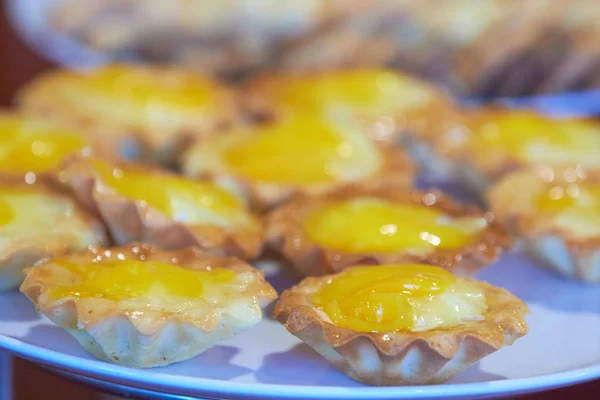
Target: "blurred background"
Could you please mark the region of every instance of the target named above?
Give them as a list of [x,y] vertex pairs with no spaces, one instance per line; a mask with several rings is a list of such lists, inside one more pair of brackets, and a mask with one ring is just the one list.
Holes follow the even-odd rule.
[[[38,73],[59,64],[75,68],[84,68],[114,60],[184,64],[235,81],[263,71],[304,71],[335,67],[385,65],[400,69],[438,83],[462,98],[489,99],[573,94],[577,97],[551,97],[581,110],[600,112],[600,4],[597,0],[304,0],[222,0],[216,1],[180,0],[4,0],[0,13],[0,104],[8,106],[16,89]],[[35,399],[51,392],[58,398],[104,399],[102,394],[56,377],[26,362],[18,361],[14,365],[12,398]],[[598,382],[525,398],[533,399],[590,398],[600,391]]]

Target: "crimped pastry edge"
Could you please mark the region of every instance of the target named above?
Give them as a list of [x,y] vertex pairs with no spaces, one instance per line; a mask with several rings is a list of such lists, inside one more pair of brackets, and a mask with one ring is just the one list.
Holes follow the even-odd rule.
[[134,315],[119,309],[118,304],[110,300],[69,298],[55,301],[48,298],[47,292],[52,286],[52,272],[48,269],[53,262],[30,268],[20,290],[33,302],[37,310],[76,338],[84,348],[96,357],[113,363],[138,368],[147,368],[165,365],[194,357],[219,342],[228,339],[258,323],[262,314],[261,308],[265,307],[277,297],[275,290],[266,282],[262,273],[236,258],[219,258],[195,248],[189,248],[173,252],[162,251],[145,244],[135,244],[128,246],[107,249],[97,247],[81,253],[71,255],[70,260],[88,261],[100,259],[115,259],[120,257],[171,262],[184,267],[192,267],[205,257],[199,268],[228,268],[237,273],[252,272],[255,280],[240,296],[252,296],[254,300],[244,307],[244,312],[233,313],[225,308],[218,312],[218,322],[203,325],[183,315],[168,314],[152,319],[150,323],[143,323]]
[[524,318],[529,312],[525,304],[507,291],[482,282],[471,281],[484,289],[489,308],[483,321],[468,323],[451,328],[421,332],[366,333],[336,326],[326,320],[326,315],[312,305],[310,297],[321,284],[333,276],[307,278],[298,285],[284,292],[277,303],[273,315],[291,333],[309,345],[340,370],[355,380],[371,385],[388,386],[436,384],[444,382],[476,362],[528,333],[528,328]]
[[[87,162],[85,157],[76,156],[67,160],[63,168],[67,175],[67,182],[77,199],[92,212],[97,213],[106,224],[118,246],[140,241],[151,244],[167,250],[174,250],[195,246],[217,255],[240,257],[246,259],[256,258],[262,252],[263,242],[263,223],[247,209],[249,216],[255,220],[251,224],[257,229],[248,229],[241,227],[226,228],[208,224],[198,225],[189,225],[174,220],[145,202],[120,195],[105,184],[92,165]],[[168,172],[148,167],[143,168],[168,176]],[[116,166],[128,164],[120,161]]]
[[[318,197],[300,196],[269,213],[266,218],[266,240],[269,247],[287,258],[301,275],[309,276],[334,273],[353,265],[362,264],[374,265],[404,262],[422,262],[440,266],[458,275],[471,275],[495,261],[502,252],[510,248],[513,243],[512,239],[502,226],[493,220],[493,215],[479,210],[475,207],[460,205],[438,191],[396,190],[385,187],[372,188],[357,185],[344,188]],[[305,217],[319,206],[329,202],[362,196],[380,198],[399,202],[425,205],[433,200],[429,206],[439,209],[453,216],[480,216],[486,219],[486,227],[476,235],[474,242],[457,250],[440,250],[424,255],[405,253],[390,254],[378,253],[360,253],[356,254],[332,249],[312,242],[307,236],[302,226]]]

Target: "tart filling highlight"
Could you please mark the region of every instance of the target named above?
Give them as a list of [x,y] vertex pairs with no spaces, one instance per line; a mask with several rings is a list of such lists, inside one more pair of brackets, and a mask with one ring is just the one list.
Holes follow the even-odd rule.
[[87,139],[83,133],[57,126],[49,122],[43,122],[37,119],[25,116],[0,112],[0,172],[7,174],[19,174],[47,172],[59,166],[65,158],[74,153],[88,147]]
[[233,181],[253,192],[258,199],[268,203],[287,197],[291,193],[301,191],[325,191],[337,185],[363,181],[383,181],[404,185],[412,179],[412,166],[404,154],[397,150],[378,145],[365,136],[362,131],[351,123],[330,120],[320,117],[305,115],[297,118],[229,132],[203,142],[189,151],[185,156],[184,171],[189,176],[206,176]]
[[262,246],[262,225],[258,218],[251,213],[239,196],[215,183],[206,181],[193,181],[158,170],[127,163],[112,163],[91,157],[78,157],[69,161],[65,168],[67,182],[72,186],[77,197],[92,210],[100,214],[109,227],[118,244],[126,244],[135,241],[144,241],[170,250],[195,245],[217,253],[247,257],[257,256]]
[[350,265],[361,264],[382,264],[409,261],[417,261],[438,265],[461,274],[469,274],[494,261],[504,249],[510,248],[512,242],[507,233],[493,220],[493,216],[475,209],[456,204],[438,193],[399,190],[391,188],[369,188],[354,186],[320,196],[298,198],[274,210],[267,217],[267,241],[273,249],[283,254],[303,275],[320,275],[341,270]]
[[135,245],[111,249],[92,248],[87,252],[54,260],[30,269],[21,289],[44,315],[73,335],[92,355],[114,363],[141,368],[164,365],[193,357],[220,341],[227,339],[259,322],[262,316],[261,309],[277,297],[275,291],[264,279],[262,274],[240,260],[233,258],[219,258],[193,248],[172,252],[164,252],[147,245]]
[[274,310],[274,317],[291,333],[306,343],[342,371],[354,379],[370,385],[417,385],[442,383],[486,356],[513,342],[528,332],[525,316],[529,313],[526,305],[506,290],[466,278],[459,278],[438,267],[419,264],[390,264],[378,266],[356,266],[334,275],[306,278],[299,284],[283,293]]

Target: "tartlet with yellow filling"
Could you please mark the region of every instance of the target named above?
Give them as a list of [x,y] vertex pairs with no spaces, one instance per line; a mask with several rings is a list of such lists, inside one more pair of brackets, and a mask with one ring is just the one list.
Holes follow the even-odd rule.
[[487,194],[488,201],[499,222],[505,223],[523,242],[525,249],[548,266],[565,276],[594,283],[600,283],[600,172],[586,172],[583,167],[571,168],[551,168],[547,167],[514,172],[495,184]]
[[454,174],[465,184],[479,194],[493,182],[509,172],[522,168],[540,166],[567,167],[580,165],[589,170],[600,170],[600,160],[597,156],[600,151],[600,124],[585,119],[555,119],[530,111],[495,108],[473,111],[466,115],[464,129],[459,129],[431,138],[435,151],[444,159],[450,162]]
[[79,208],[76,201],[43,178],[38,178],[34,184],[28,184],[20,177],[0,177],[0,291],[17,287],[24,279],[23,269],[57,256],[61,256],[70,252],[82,250],[91,245],[107,245],[107,238],[103,225],[89,214]]
[[277,297],[275,290],[265,281],[262,273],[236,258],[225,258],[213,256],[193,247],[173,252],[160,251],[147,245],[135,244],[130,246],[110,249],[92,248],[85,252],[64,257],[29,269],[21,290],[34,304],[39,312],[74,336],[84,348],[96,357],[113,363],[140,368],[160,366],[194,357],[219,342],[228,339],[258,323],[262,316],[262,309]]
[[288,259],[302,275],[320,275],[337,272],[349,266],[359,264],[382,264],[402,262],[421,262],[438,265],[461,275],[473,274],[481,268],[495,261],[503,251],[512,246],[512,240],[504,229],[493,220],[493,215],[481,211],[476,208],[461,205],[434,191],[410,191],[385,188],[368,189],[359,187],[349,187],[326,195],[311,197],[299,197],[271,212],[266,219],[267,231],[266,236],[268,245]]
[[407,186],[413,183],[414,168],[410,160],[401,150],[375,142],[363,134],[364,130],[349,120],[303,115],[289,119],[223,133],[208,139],[191,148],[184,156],[183,169],[186,175],[196,177],[205,177],[227,183],[241,192],[259,209],[269,208],[298,193],[322,193],[352,183],[389,186]]
[[38,175],[47,176],[52,175],[54,169],[60,166],[64,159],[77,152],[99,151],[97,143],[92,144],[91,139],[84,131],[68,128],[40,118],[12,112],[0,110],[0,174],[20,177],[31,183],[35,182]]
[[117,244],[122,245],[138,241],[148,243],[167,250],[173,250],[194,246],[218,255],[238,256],[242,258],[255,258],[260,254],[263,243],[263,223],[247,207],[242,197],[215,182],[191,180],[154,168],[123,162],[114,163],[91,157],[78,156],[66,161],[61,176],[72,189],[78,200],[91,211],[101,216]]
[[457,117],[452,100],[430,84],[397,71],[379,68],[361,68],[323,71],[303,74],[279,74],[262,76],[250,82],[247,91],[247,103],[252,110],[262,116],[282,118],[299,113],[309,113],[327,115],[347,116],[362,123],[373,138],[380,140],[396,139],[403,134],[427,131],[429,135],[449,128]]
[[391,264],[378,266],[357,266],[334,275],[306,278],[298,285],[283,293],[274,310],[274,316],[291,333],[309,345],[339,369],[352,378],[370,385],[418,385],[442,383],[484,357],[513,342],[529,331],[524,316],[528,314],[527,305],[505,290],[482,282],[456,277],[440,267],[415,264]]
[[78,71],[56,70],[43,74],[21,90],[17,102],[25,111],[41,115],[83,128],[110,142],[127,158],[136,158],[155,155],[160,161],[173,162],[181,150],[197,139],[210,134],[232,123],[238,116],[237,100],[232,90],[210,78],[193,71],[174,67],[115,64],[84,72]]

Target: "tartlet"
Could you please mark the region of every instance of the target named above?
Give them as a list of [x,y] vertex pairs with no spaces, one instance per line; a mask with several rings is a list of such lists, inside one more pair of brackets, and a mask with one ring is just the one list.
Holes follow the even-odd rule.
[[525,249],[535,257],[543,261],[543,265],[549,266],[564,276],[589,282],[600,283],[600,218],[600,172],[586,172],[583,167],[571,168],[552,168],[548,167],[518,171],[508,175],[491,188],[487,194],[488,201],[499,222],[506,224],[522,241]]
[[513,342],[529,331],[524,316],[528,314],[527,306],[506,290],[466,278],[457,278],[441,268],[415,264],[394,264],[379,266],[356,267],[334,275],[306,278],[298,285],[283,293],[274,310],[274,317],[290,332],[313,348],[336,367],[352,378],[367,384],[383,386],[436,384],[444,382],[482,358]]
[[172,252],[165,252],[144,244],[134,244],[126,247],[108,249],[96,248],[30,268],[20,290],[34,303],[39,312],[74,336],[84,348],[96,357],[117,364],[139,368],[160,366],[188,359],[254,325],[260,321],[263,308],[277,297],[275,290],[265,281],[261,273],[237,258],[221,258],[203,252],[195,247]]
[[0,174],[21,177],[31,183],[35,182],[38,175],[47,177],[52,175],[54,169],[60,166],[64,159],[77,152],[89,152],[93,151],[103,154],[98,143],[92,143],[91,138],[83,131],[66,127],[34,116],[30,116],[6,110],[0,110]]
[[581,165],[590,170],[600,170],[600,161],[597,156],[600,149],[600,124],[590,120],[578,119],[555,119],[530,111],[494,108],[470,111],[466,116],[464,129],[457,129],[444,135],[430,138],[430,142],[441,159],[449,162],[451,166],[439,167],[451,169],[458,179],[476,193],[481,194],[490,184],[504,175],[517,169],[535,166],[552,166],[567,167]]
[[118,246],[138,241],[148,243],[167,250],[174,250],[192,246],[196,246],[217,255],[238,256],[245,259],[257,257],[261,253],[263,242],[263,223],[247,207],[243,199],[234,192],[214,182],[189,180],[160,169],[123,162],[113,162],[85,156],[75,156],[66,162],[60,176],[72,190],[77,199],[92,212],[100,215]]
[[385,140],[396,139],[400,136],[427,130],[429,135],[449,129],[457,115],[453,102],[445,93],[426,82],[391,69],[375,68],[331,70],[301,74],[287,74],[265,75],[251,81],[247,88],[245,100],[252,111],[261,116],[282,118],[297,113],[314,113],[328,115],[347,116],[362,124],[370,135],[377,140]]
[[154,157],[161,161],[171,163],[177,158],[178,153],[196,139],[203,137],[231,124],[238,116],[237,98],[232,90],[212,79],[187,69],[174,67],[113,64],[86,72],[62,70],[56,70],[43,74],[24,87],[18,95],[17,102],[26,112],[37,114],[85,129],[97,136],[110,141],[124,158]]
[[301,196],[272,211],[266,218],[267,231],[266,238],[269,247],[282,254],[303,275],[321,275],[337,272],[352,265],[363,264],[375,265],[402,262],[421,262],[440,266],[460,275],[470,275],[496,260],[502,251],[511,247],[512,240],[506,231],[494,220],[492,214],[483,212],[475,207],[460,205],[436,191],[419,191],[397,190],[383,187],[372,189],[354,186],[320,196],[309,197]]
[[61,191],[45,178],[38,178],[34,184],[28,184],[20,177],[6,177],[0,177],[0,291],[18,287],[24,278],[23,269],[57,256],[84,249],[91,245],[107,245],[108,241],[103,225],[89,214],[79,208],[76,202],[67,194]]
[[413,184],[414,168],[409,158],[399,149],[372,140],[364,134],[364,130],[347,119],[326,118],[321,116],[299,115],[293,118],[230,131],[203,141],[185,153],[182,167],[186,175],[217,180],[234,187],[246,196],[257,209],[267,209],[298,193],[322,193],[349,184],[359,182],[375,186],[407,186]]

